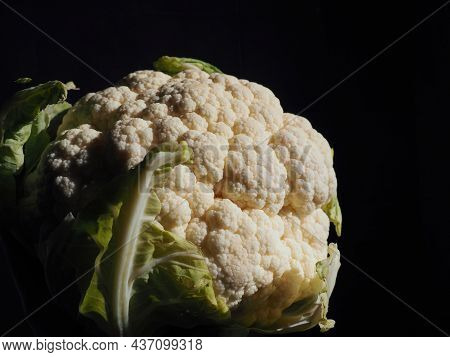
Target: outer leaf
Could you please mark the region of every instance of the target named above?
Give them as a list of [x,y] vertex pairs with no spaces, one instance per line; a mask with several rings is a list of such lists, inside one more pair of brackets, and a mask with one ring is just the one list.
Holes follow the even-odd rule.
[[340,206],[338,200],[337,196],[335,197],[334,197],[322,208],[329,218],[332,223],[333,223],[335,227],[336,233],[339,236],[341,236],[342,226],[342,214]]
[[0,175],[13,175],[17,173],[22,166],[24,162],[24,158],[23,147],[29,137],[31,133],[31,123],[18,127],[13,132],[5,133],[3,142],[0,145]]
[[91,280],[82,299],[79,309],[79,311],[84,315],[92,318],[101,324],[108,322],[105,297],[99,288],[99,269],[101,262],[110,242],[112,235],[114,221],[118,218],[121,207],[132,182],[132,178],[125,176],[119,176],[106,186],[98,200],[93,201],[77,218],[74,225],[77,228],[75,234],[82,240],[83,236],[87,236],[95,242],[99,253],[95,259],[94,269]]
[[[79,312],[85,316],[89,316],[93,319],[103,321],[101,320],[108,321],[105,298],[99,288],[98,283],[98,273],[94,272],[92,276],[91,282],[86,291],[82,301],[79,308]],[[97,318],[96,313],[100,319]]]
[[[77,220],[70,214],[55,228],[50,227],[51,233],[44,233],[38,248],[38,252],[45,269],[46,281],[51,294],[55,295],[70,284],[76,283],[80,290],[85,291],[88,298],[83,300],[80,306],[81,311],[100,324],[104,321],[105,311],[105,303],[102,296],[97,287],[97,275],[95,271],[95,264],[99,249],[96,243],[91,238],[86,236],[86,230],[91,231],[93,236],[101,238],[108,229],[108,215],[113,215],[116,208],[112,207],[103,207],[105,210],[103,215],[93,216],[100,207],[91,208],[91,212],[86,212],[84,221]],[[76,289],[69,289],[64,295],[64,304],[72,308],[80,304],[80,296]],[[101,325],[106,329],[107,325]],[[70,310],[76,315],[74,310]]]
[[[11,177],[17,174],[24,164],[24,156],[23,147],[30,138],[33,132],[33,127],[36,119],[40,122],[44,119],[38,115],[49,105],[61,102],[67,97],[67,88],[62,82],[56,81],[52,81],[40,85],[22,90],[16,93],[2,110],[0,113],[0,178],[4,183],[1,188],[0,196],[5,197],[14,197],[9,201],[2,201],[1,205],[6,209],[14,203],[15,195],[10,194],[15,190],[13,181]],[[43,123],[36,123],[36,128],[34,132],[37,136],[42,130],[37,129],[45,123],[45,119]]]
[[40,85],[22,90],[16,93],[2,110],[0,117],[0,126],[2,135],[0,137],[0,143],[3,143],[19,129],[25,125],[30,124],[39,112],[44,109],[47,105],[62,102],[67,96],[67,90],[66,85],[58,81],[52,81]]
[[14,82],[18,84],[26,84],[32,82],[32,79],[28,77],[23,77],[16,79]]
[[57,120],[62,118],[71,106],[67,101],[53,105],[49,105],[37,115],[32,124],[30,136],[25,145],[25,168],[27,174],[36,167],[44,150],[51,140],[51,138],[47,130],[52,120]]
[[319,297],[321,301],[322,306],[321,311],[321,319],[319,323],[322,333],[334,327],[336,321],[327,319],[328,306],[330,297],[334,288],[337,276],[338,271],[340,267],[340,253],[338,249],[337,244],[333,244],[329,244],[328,251],[328,258],[318,263],[316,267],[317,272],[324,283],[324,287]]
[[[334,224],[336,233],[339,237],[341,236],[342,228],[342,214],[340,206],[338,200],[337,196],[335,197],[334,197],[325,205],[322,208],[329,218],[332,223]],[[331,155],[333,159],[334,157],[334,150],[335,149],[331,148]]]
[[[99,249],[99,253],[95,260],[95,264],[92,278],[80,305],[79,311],[84,315],[89,316],[96,320],[100,317],[103,320],[108,321],[105,298],[99,287],[99,273],[98,271],[104,254],[107,248],[112,235],[112,230],[114,219],[116,219],[120,210],[121,202],[106,207],[107,211],[101,214],[97,217],[96,222],[83,221],[82,219],[77,221],[81,223],[78,229],[80,231],[84,228],[87,232],[91,229],[86,225],[95,225],[95,231],[91,232],[90,237],[93,238]],[[89,217],[94,219],[94,216]]]
[[[133,296],[130,302],[130,326],[133,334],[151,334],[154,328],[162,324],[169,324],[185,328],[213,321],[223,320],[229,317],[227,306],[223,301],[217,298],[214,292],[212,277],[203,258],[199,249],[188,241],[149,223],[144,226],[144,230],[139,238],[138,254],[142,262],[145,256],[148,264],[135,266],[138,277],[133,287]],[[154,320],[153,326],[148,324],[147,316],[151,315]]]
[[153,63],[154,68],[157,70],[173,76],[174,75],[184,70],[195,68],[198,68],[207,73],[210,74],[215,72],[222,73],[222,71],[213,65],[210,64],[203,61],[191,58],[183,58],[166,56],[162,56],[157,60]]

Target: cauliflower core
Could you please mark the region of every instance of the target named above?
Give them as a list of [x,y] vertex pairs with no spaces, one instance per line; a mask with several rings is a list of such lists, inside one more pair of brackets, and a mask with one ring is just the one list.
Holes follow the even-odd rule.
[[[216,293],[224,298],[230,308],[237,311],[245,305],[247,324],[271,325],[291,303],[318,292],[321,285],[316,273],[316,263],[327,257],[327,243],[330,221],[322,209],[336,194],[336,182],[330,145],[305,118],[283,112],[280,102],[270,90],[258,84],[219,73],[210,74],[190,68],[171,77],[161,72],[146,70],[134,72],[123,78],[117,86],[86,95],[66,114],[58,132],[60,137],[46,155],[48,176],[53,178],[54,186],[62,196],[73,197],[86,182],[94,179],[96,158],[102,157],[112,175],[136,167],[144,158],[151,148],[165,142],[186,142],[192,151],[192,163],[174,167],[154,189],[162,207],[157,219],[162,226],[200,247],[214,280]],[[94,157],[91,152],[100,148],[104,151]]]

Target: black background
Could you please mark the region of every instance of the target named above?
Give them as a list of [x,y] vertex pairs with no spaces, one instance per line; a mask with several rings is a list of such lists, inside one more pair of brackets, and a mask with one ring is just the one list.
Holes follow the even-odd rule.
[[[344,215],[343,237],[338,240],[344,258],[329,315],[337,321],[336,327],[325,336],[401,336],[442,335],[450,330],[449,294],[448,290],[450,269],[448,224],[450,202],[448,132],[450,90],[450,4],[302,113],[334,146],[340,199]],[[150,67],[153,60],[163,54],[199,58],[215,64],[225,72],[260,83],[272,89],[280,99],[285,111],[297,113],[440,6],[444,1],[393,2],[367,1],[354,2],[316,1],[257,3],[233,1],[227,2],[125,1],[117,2],[9,1],[11,6],[111,81],[116,81],[129,72]],[[81,89],[81,93],[71,93],[71,100],[77,99],[80,94],[105,88],[108,84],[99,76],[0,3],[0,97],[3,101],[16,88],[11,81],[22,76],[32,77],[36,83],[52,79],[73,80]],[[0,257],[0,332],[5,331],[48,299],[40,267],[33,258],[20,255],[13,242],[4,242]],[[52,302],[8,335],[80,335],[93,333],[75,326],[56,302]],[[348,262],[353,263],[409,305],[408,307]],[[316,329],[304,335],[320,335]]]

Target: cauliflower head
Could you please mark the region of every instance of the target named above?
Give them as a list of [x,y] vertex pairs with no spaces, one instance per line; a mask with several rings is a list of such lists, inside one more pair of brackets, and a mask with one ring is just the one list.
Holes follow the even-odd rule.
[[[201,296],[201,310],[213,320],[212,309],[244,327],[273,332],[306,329],[319,323],[324,330],[331,327],[332,321],[326,319],[328,299],[334,284],[328,277],[335,275],[339,266],[339,253],[335,245],[328,245],[330,220],[340,227],[341,217],[337,199],[337,184],[331,147],[325,138],[304,117],[284,112],[277,97],[267,87],[222,73],[216,68],[201,61],[164,57],[155,63],[156,70],[140,70],[127,75],[116,86],[85,95],[64,116],[56,138],[43,155],[40,166],[42,179],[50,186],[55,199],[73,209],[85,190],[99,182],[107,186],[118,182],[127,189],[117,189],[103,195],[105,213],[102,220],[85,217],[80,210],[74,224],[90,227],[85,232],[97,245],[101,256],[110,252],[109,242],[125,251],[115,262],[101,264],[84,295],[80,310],[84,314],[95,312],[111,322],[119,333],[143,324],[134,313],[148,296],[157,306],[174,289],[184,298],[190,301]],[[167,278],[165,292],[158,279],[175,274],[178,279]],[[113,278],[104,272],[112,270],[111,264],[120,276]],[[104,305],[100,308],[92,301],[100,295]],[[79,223],[91,219],[91,226]],[[171,311],[185,311],[177,305]],[[100,237],[109,231],[107,240]]]

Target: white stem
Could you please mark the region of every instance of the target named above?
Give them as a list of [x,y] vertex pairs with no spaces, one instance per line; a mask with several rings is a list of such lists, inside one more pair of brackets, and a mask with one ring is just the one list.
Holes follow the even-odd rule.
[[133,191],[127,201],[121,209],[117,233],[115,237],[119,250],[115,255],[116,259],[115,266],[114,280],[111,287],[111,311],[113,320],[120,335],[123,335],[128,330],[129,312],[129,305],[134,279],[129,278],[136,275],[133,271],[134,261],[138,239],[144,222],[152,221],[156,218],[144,214],[148,199],[153,185],[154,171],[160,167],[166,164],[175,162],[178,152],[158,152],[152,159],[149,165],[140,172],[138,185],[132,188]]

